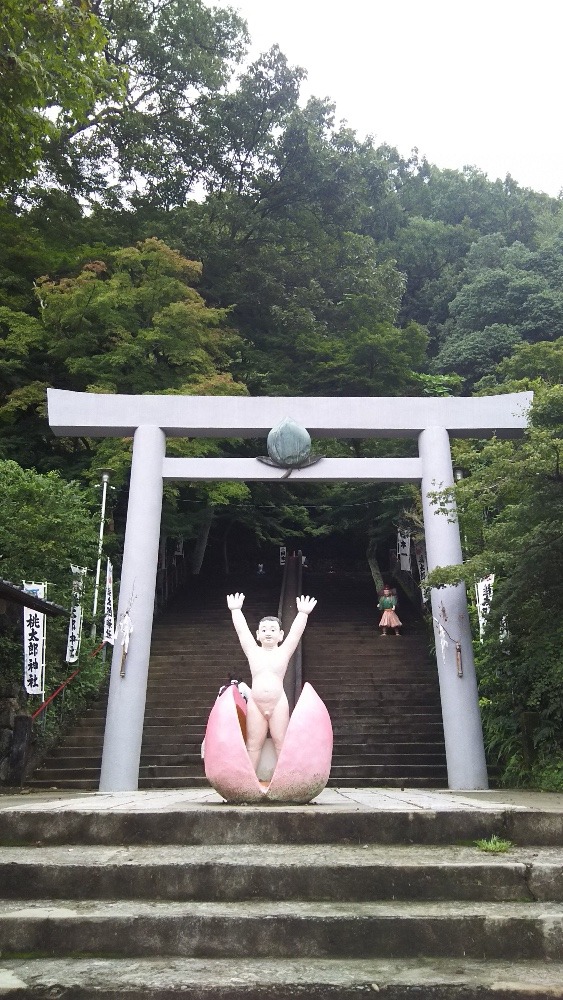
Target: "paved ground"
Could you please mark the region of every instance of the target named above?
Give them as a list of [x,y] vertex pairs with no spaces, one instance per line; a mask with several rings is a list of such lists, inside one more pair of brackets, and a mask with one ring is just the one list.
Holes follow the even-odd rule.
[[[475,810],[492,811],[503,810],[563,812],[563,793],[534,792],[522,790],[464,791],[375,788],[359,788],[338,789],[327,788],[307,807],[288,806],[276,807],[290,810],[314,807],[329,811],[344,809],[384,811],[383,810],[429,811]],[[36,792],[25,789],[20,792],[5,790],[0,795],[0,815],[3,810],[40,811],[115,811],[165,811],[221,806],[225,804],[220,796],[211,789],[194,788],[169,790],[146,790],[130,792],[103,793],[78,791],[74,792],[52,790]],[[276,808],[271,806],[245,808]]]

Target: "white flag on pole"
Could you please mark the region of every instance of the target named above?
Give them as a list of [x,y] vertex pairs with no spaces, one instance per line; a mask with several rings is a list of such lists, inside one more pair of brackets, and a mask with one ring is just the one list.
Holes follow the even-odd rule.
[[475,586],[480,638],[480,641],[483,642],[484,633],[492,599],[494,581],[495,577],[493,573],[489,576],[477,582]]
[[411,572],[411,537],[410,532],[400,530],[399,528],[397,535],[397,557],[399,561],[401,570]]
[[[24,607],[23,612],[24,634],[24,687],[27,693],[31,695],[44,697],[45,679],[45,615],[32,609]],[[24,592],[44,600],[46,593],[46,584],[27,583],[24,581],[23,586]]]
[[67,663],[76,663],[79,657],[82,626],[82,607],[78,604],[73,604],[71,610],[67,643],[66,660]]
[[[415,542],[414,551],[419,575],[420,583],[423,584],[428,574],[427,556],[424,542],[421,540]],[[423,603],[426,603],[428,599],[426,591],[423,588],[422,595]]]
[[83,616],[81,603],[82,597],[84,577],[87,571],[85,567],[71,565],[71,569],[73,574],[72,603],[69,625],[66,656],[65,659],[67,663],[76,663],[79,657],[82,629]]
[[107,561],[105,598],[104,610],[103,631],[103,641],[112,645],[114,644],[115,629],[114,618],[113,587],[113,568],[109,558]]

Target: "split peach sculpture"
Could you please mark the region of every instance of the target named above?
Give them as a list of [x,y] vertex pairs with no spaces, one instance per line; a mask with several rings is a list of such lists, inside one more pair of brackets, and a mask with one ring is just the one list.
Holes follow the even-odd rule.
[[307,803],[322,791],[328,780],[331,766],[333,735],[330,717],[326,707],[311,685],[306,683],[290,719],[283,745],[271,780],[267,785],[260,782],[252,765],[245,743],[246,704],[235,685],[228,686],[214,704],[208,720],[205,738],[205,773],[210,784],[227,802],[242,803],[274,803],[283,802],[301,804]]
[[[228,595],[227,600],[241,645],[248,659],[252,676],[252,686],[247,703],[234,684],[227,687],[217,699],[209,717],[205,739],[205,771],[210,784],[229,802],[309,802],[326,786],[330,771],[333,739],[331,721],[326,707],[309,683],[305,685],[290,719],[287,700],[283,687],[283,679],[290,659],[298,644],[316,600],[310,597],[297,598],[297,615],[285,641],[279,620],[271,616],[262,619],[254,640],[242,612],[244,593]],[[278,758],[270,782],[260,782],[256,773],[269,730]]]

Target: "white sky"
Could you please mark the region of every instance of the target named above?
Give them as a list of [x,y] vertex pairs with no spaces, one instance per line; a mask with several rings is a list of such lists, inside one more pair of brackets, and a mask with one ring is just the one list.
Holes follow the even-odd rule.
[[470,164],[481,168],[492,180],[510,173],[519,184],[557,196],[563,187],[562,77],[563,73],[563,2],[557,0],[330,0],[207,0],[210,6],[231,6],[247,20],[252,40],[252,58],[277,42],[292,65],[299,64],[309,72],[301,94],[333,99],[338,119],[343,119],[362,136],[373,134],[378,144],[386,142],[407,156],[413,147],[440,167],[460,168]]

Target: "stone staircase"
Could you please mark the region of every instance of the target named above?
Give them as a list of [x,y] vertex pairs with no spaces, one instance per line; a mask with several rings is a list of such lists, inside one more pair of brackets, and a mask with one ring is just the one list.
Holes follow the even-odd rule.
[[377,627],[379,616],[375,589],[370,577],[327,575],[318,577],[313,574],[305,578],[303,586],[320,600],[309,621],[303,643],[304,678],[311,682],[325,702],[331,715],[334,732],[334,749],[330,784],[340,786],[423,786],[442,787],[448,784],[437,671],[428,654],[428,640],[419,617],[406,606],[398,609],[404,625],[401,636],[380,636]]
[[[245,590],[245,614],[251,626],[264,614],[277,613],[282,575],[259,580],[254,577],[218,586],[194,577],[190,590],[154,621],[139,778],[139,788],[207,786],[200,751],[209,712],[219,689],[230,673],[251,683],[248,666],[237,639],[226,604],[226,592],[230,588]],[[33,788],[98,789],[107,703],[107,690],[70,730],[58,746],[51,751],[26,784]]]
[[[208,803],[191,799],[189,791],[145,793],[35,800],[0,806],[0,994],[4,1000],[238,1000],[330,1000],[359,1000],[377,995],[387,1000],[537,1000],[563,998],[563,888],[562,813],[476,805],[452,806],[453,795],[439,803],[437,791],[426,809],[407,801],[365,803],[368,793],[326,790],[318,803],[303,807],[236,807],[220,804],[210,791]],[[496,856],[480,852],[471,841],[496,834],[511,839],[510,852]]]
[[[303,588],[318,597],[318,605],[308,621],[303,647],[304,679],[310,681],[327,704],[333,723],[335,742],[330,784],[342,786],[443,786],[447,783],[441,714],[436,667],[429,662],[426,638],[417,619],[406,620],[402,636],[378,636],[375,590],[369,576],[312,575],[304,577]],[[251,578],[219,585],[198,579],[189,593],[154,621],[139,780],[139,788],[193,787],[207,785],[199,752],[210,708],[229,672],[250,682],[249,672],[226,607],[225,594],[228,587],[245,590],[245,612],[252,629],[262,614],[277,612],[282,578]],[[94,704],[36,770],[27,784],[32,788],[98,789],[107,699],[107,693]]]

